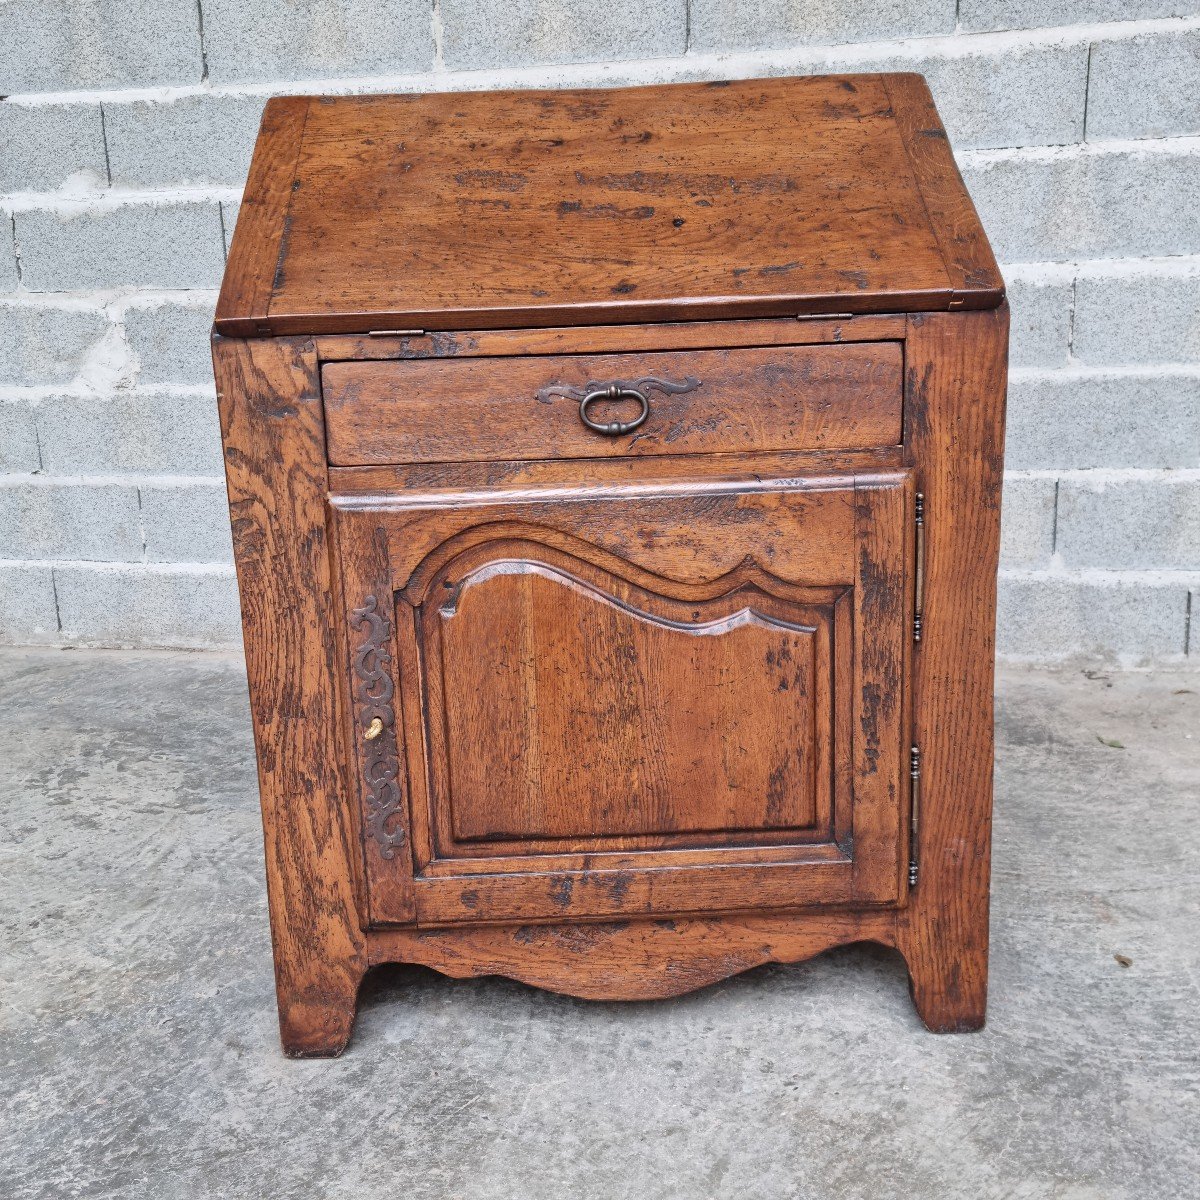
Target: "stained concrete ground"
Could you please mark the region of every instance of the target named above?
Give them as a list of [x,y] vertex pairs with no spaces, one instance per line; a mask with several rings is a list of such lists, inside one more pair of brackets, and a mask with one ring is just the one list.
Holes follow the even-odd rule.
[[276,1038],[253,758],[242,665],[233,657],[52,651],[0,653],[1,931],[0,1195],[5,1197],[332,1198],[742,1200],[797,1198],[1196,1198],[1200,1189],[1200,676],[1002,672],[999,701],[991,1011],[983,1033],[934,1037],[914,1017],[900,960],[882,949],[852,946],[799,966],[761,968],[676,1001],[622,1005],[575,1002],[498,979],[456,983],[419,968],[388,968],[367,978],[355,1040],[340,1061],[287,1061]]

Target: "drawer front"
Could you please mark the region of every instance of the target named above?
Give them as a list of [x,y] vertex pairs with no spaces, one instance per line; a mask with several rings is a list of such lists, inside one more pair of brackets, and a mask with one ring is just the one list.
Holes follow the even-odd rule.
[[[418,360],[332,363],[323,368],[329,460],[337,466],[866,448],[897,445],[902,439],[902,352],[899,342],[507,359]],[[600,394],[611,387],[622,391],[614,400]]]

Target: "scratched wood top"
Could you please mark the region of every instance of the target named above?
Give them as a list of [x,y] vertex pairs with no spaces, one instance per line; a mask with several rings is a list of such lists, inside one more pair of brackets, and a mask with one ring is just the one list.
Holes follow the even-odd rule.
[[813,312],[883,312],[995,307],[1004,298],[1002,281],[923,79],[895,73],[612,89],[273,99],[266,109],[217,311],[216,330],[234,336],[355,332],[391,329],[486,329],[788,315]]

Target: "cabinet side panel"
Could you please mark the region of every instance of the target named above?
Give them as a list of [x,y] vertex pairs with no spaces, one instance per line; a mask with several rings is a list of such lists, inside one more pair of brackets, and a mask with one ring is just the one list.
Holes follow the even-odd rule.
[[365,967],[364,941],[357,917],[351,863],[351,828],[339,768],[337,639],[332,616],[331,572],[325,513],[326,476],[323,423],[315,354],[311,342],[291,340],[232,341],[216,338],[214,353],[264,824],[267,875],[281,1028],[285,1048],[293,1054],[336,1053],[349,1037],[358,985]]
[[921,750],[920,879],[898,921],[898,943],[908,962],[917,1009],[929,1027],[940,1032],[981,1028],[986,1007],[993,748],[993,692],[996,596],[1002,478],[1008,313],[1006,305],[994,310],[911,318],[907,360],[907,415],[925,508],[924,624],[921,642],[914,655],[914,740]]

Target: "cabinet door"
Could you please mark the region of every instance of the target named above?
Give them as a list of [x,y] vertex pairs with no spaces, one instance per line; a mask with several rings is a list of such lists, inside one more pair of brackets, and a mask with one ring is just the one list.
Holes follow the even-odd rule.
[[350,728],[360,781],[368,903],[372,922],[528,921],[897,902],[904,886],[906,678],[911,606],[908,572],[912,490],[907,472],[863,477],[612,489],[334,499],[354,702]]

